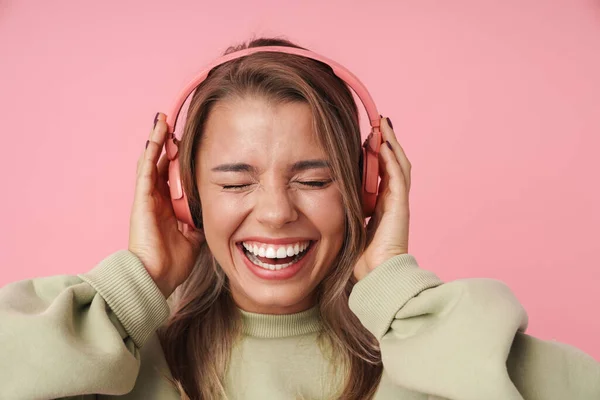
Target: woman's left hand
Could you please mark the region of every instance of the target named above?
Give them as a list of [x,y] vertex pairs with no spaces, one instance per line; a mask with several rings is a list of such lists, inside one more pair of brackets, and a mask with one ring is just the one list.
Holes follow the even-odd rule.
[[[355,266],[354,275],[358,281],[380,264],[397,255],[408,253],[409,229],[409,198],[411,165],[386,118],[382,118],[380,125],[383,137],[383,142],[380,149],[379,158],[379,165],[381,178],[375,210],[367,226],[367,247]],[[387,146],[388,142],[392,149]]]

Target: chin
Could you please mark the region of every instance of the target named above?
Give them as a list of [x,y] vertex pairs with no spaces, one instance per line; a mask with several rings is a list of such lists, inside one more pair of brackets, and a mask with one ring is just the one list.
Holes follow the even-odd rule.
[[[312,262],[302,266],[302,271],[297,272],[287,278],[282,278],[281,273],[277,276],[279,271],[267,271],[274,276],[263,277],[260,270],[256,273],[250,271],[250,267],[244,264],[238,259],[235,267],[236,273],[230,277],[230,285],[233,298],[238,307],[245,311],[264,314],[291,314],[306,310],[315,305],[315,289],[318,283]],[[286,271],[282,270],[284,277]]]
[[277,288],[266,287],[264,288],[254,288],[247,298],[253,306],[251,310],[245,310],[248,311],[269,314],[294,313],[301,312],[315,305],[313,292],[309,289],[299,288],[295,290],[277,290]]

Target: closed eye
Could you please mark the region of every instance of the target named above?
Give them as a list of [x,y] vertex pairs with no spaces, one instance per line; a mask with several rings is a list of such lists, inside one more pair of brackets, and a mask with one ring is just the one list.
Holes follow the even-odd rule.
[[221,187],[226,190],[239,190],[244,188],[250,186],[250,184],[245,184],[241,185],[227,185]]
[[327,181],[298,181],[300,184],[313,187],[323,187],[332,181],[329,180]]
[[[306,186],[313,187],[319,187],[317,188],[323,187],[330,183],[331,183],[331,179],[326,181],[296,181],[299,183]],[[237,190],[241,190],[251,185],[252,184],[244,184],[240,185],[225,185],[221,187],[225,190],[231,190],[233,191]]]

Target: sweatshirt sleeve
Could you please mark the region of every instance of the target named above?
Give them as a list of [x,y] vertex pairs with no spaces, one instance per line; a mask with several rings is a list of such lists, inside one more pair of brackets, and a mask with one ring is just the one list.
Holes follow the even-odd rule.
[[524,333],[527,326],[527,314],[511,290],[500,281],[489,279],[465,279],[444,283],[433,273],[420,268],[412,255],[404,254],[392,258],[379,266],[354,286],[349,301],[350,307],[365,327],[379,340],[384,371],[395,384],[404,388],[442,398],[457,400],[562,400],[567,399],[600,400],[600,364],[587,355],[570,346],[538,340]]
[[88,394],[102,394],[117,395],[129,393],[134,387],[140,366],[140,348],[170,314],[166,300],[138,258],[128,250],[121,250],[104,259],[90,271],[76,276],[64,275],[19,281],[0,288],[0,375],[0,399],[57,398]]

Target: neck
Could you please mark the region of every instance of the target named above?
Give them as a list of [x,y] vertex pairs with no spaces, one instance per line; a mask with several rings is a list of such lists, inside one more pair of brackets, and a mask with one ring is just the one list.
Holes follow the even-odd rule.
[[240,309],[242,318],[243,332],[247,336],[263,338],[279,338],[290,337],[315,333],[320,331],[322,327],[318,307],[314,307],[298,313],[277,315],[252,313]]
[[283,315],[299,313],[313,308],[316,304],[316,299],[314,293],[306,297],[299,302],[290,305],[277,303],[271,304],[260,304],[244,296],[239,296],[234,292],[232,290],[233,299],[237,307],[242,310],[249,313],[276,315]]

